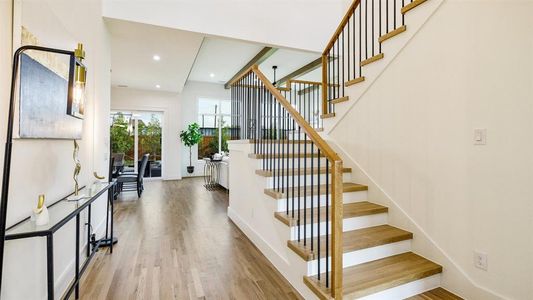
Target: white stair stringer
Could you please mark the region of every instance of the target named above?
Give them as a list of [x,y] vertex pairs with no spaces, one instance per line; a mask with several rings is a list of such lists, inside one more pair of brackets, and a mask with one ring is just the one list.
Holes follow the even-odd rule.
[[369,64],[362,67],[365,80],[362,82],[345,88],[345,96],[349,97],[348,101],[335,104],[335,117],[324,119],[323,124],[324,130],[323,135],[327,136],[353,107],[386,69],[395,58],[416,34],[440,6],[444,0],[430,0],[410,11],[405,16],[405,23],[407,27],[406,31],[382,43],[381,47],[384,58]]

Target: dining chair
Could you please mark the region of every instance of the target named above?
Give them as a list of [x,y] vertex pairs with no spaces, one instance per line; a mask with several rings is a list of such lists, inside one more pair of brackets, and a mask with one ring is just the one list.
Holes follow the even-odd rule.
[[122,174],[117,178],[117,182],[119,186],[121,192],[124,191],[137,191],[138,197],[140,198],[144,189],[144,184],[143,179],[148,160],[150,154],[144,154],[142,158],[140,166],[137,173],[130,173],[130,172]]

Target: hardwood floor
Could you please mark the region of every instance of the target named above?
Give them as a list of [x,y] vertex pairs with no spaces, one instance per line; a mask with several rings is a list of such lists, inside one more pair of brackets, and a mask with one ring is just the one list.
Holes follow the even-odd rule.
[[120,239],[111,256],[106,248],[97,253],[82,279],[81,292],[81,299],[301,299],[299,295],[260,252],[227,217],[228,195],[225,191],[205,191],[201,177],[178,181],[156,182],[148,182],[142,198],[138,200],[134,192],[117,200],[115,207],[115,232]]

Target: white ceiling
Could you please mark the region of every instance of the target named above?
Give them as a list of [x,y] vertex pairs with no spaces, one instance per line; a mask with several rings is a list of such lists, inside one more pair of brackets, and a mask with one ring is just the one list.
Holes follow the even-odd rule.
[[[189,77],[189,80],[196,81],[200,81],[225,84],[228,81],[264,47],[257,44],[228,39],[207,37],[205,39]],[[211,73],[215,75],[214,77],[209,76]]]
[[[180,94],[187,80],[223,84],[227,82],[261,50],[264,46],[255,43],[220,37],[205,37],[201,34],[133,22],[110,19],[105,19],[111,34],[112,70],[111,82],[113,86],[125,86],[136,89],[175,92]],[[320,53],[281,48],[275,52],[259,66],[262,72],[272,81],[273,77],[272,66],[277,64],[277,80],[320,57]],[[160,56],[160,61],[153,61],[154,54]]]
[[282,49],[278,49],[277,51],[260,65],[259,68],[267,77],[271,81],[273,81],[273,71],[272,66],[277,66],[276,75],[276,79],[278,80],[313,61],[320,57],[321,53],[298,51],[300,50]]
[[[203,35],[180,30],[172,29],[132,22],[107,19],[107,23],[111,36],[111,61],[112,71],[111,82],[113,86],[125,85],[132,88],[176,92],[181,92],[202,42]],[[161,61],[152,60],[154,55],[160,55]]]

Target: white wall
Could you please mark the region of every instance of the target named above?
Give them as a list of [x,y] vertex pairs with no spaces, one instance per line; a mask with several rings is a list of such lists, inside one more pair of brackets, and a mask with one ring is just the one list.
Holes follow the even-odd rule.
[[336,29],[351,2],[347,0],[316,0],[312,1],[288,0],[266,1],[257,0],[249,1],[230,1],[208,0],[201,1],[189,0],[154,1],[146,0],[129,1],[113,0],[105,0],[104,16],[202,33],[206,34],[222,36],[272,45],[316,51],[322,51]]
[[[108,173],[108,131],[107,127],[109,106],[109,43],[106,29],[101,18],[101,4],[97,1],[82,1],[43,0],[38,2],[28,1],[25,5],[25,17],[32,14],[40,15],[44,21],[51,16],[63,24],[64,32],[46,32],[39,37],[43,45],[53,47],[66,47],[74,50],[76,41],[84,42],[86,49],[88,72],[86,117],[84,123],[80,157],[82,168],[80,179],[82,186],[94,181],[93,170],[104,175]],[[72,159],[73,141],[41,140],[18,140],[14,142],[10,191],[7,221],[8,226],[29,215],[36,202],[38,194],[44,193],[50,203],[72,192],[73,188],[72,174],[74,166]],[[6,241],[6,248],[1,299],[42,299],[46,297],[46,264],[45,241],[42,237],[15,241]],[[10,1],[0,1],[0,86],[0,107],[2,116],[1,139],[5,139],[5,120],[9,95],[12,50],[11,31],[12,18]],[[74,220],[55,234],[55,286],[56,298],[60,297],[73,273],[74,263]],[[105,195],[93,205],[92,225],[99,231],[97,238],[101,237],[105,212]],[[86,222],[85,214],[81,221],[82,225]],[[73,8],[82,14],[72,13]],[[86,236],[85,230],[81,230],[82,236]],[[82,238],[82,250],[86,240]],[[44,22],[39,26],[46,26]]]
[[164,180],[181,179],[181,146],[178,136],[178,132],[181,125],[180,120],[180,116],[181,104],[177,93],[165,92],[158,92],[143,90],[139,90],[128,88],[117,88],[113,87],[111,94],[111,109],[116,110],[130,111],[130,110],[163,112],[162,144],[162,176]]
[[[533,181],[533,143],[530,135],[533,129],[533,38],[531,34],[533,3],[525,1],[457,1],[447,0],[374,83],[329,135],[359,166],[376,188],[381,188],[383,198],[369,200],[393,203],[410,217],[418,228],[407,228],[417,232],[425,232],[444,255],[442,260],[419,243],[415,233],[414,249],[444,264],[444,286],[469,299],[530,299],[533,293],[533,204],[530,187]],[[473,254],[475,250],[488,254],[488,271],[473,267]],[[473,146],[473,128],[487,128],[487,146]],[[450,276],[455,268],[471,282]]]
[[[181,123],[181,127],[180,131],[187,128],[188,125],[194,122],[198,122],[198,99],[201,98],[217,99],[222,100],[231,100],[230,89],[224,89],[223,84],[217,84],[201,82],[188,81],[179,97],[182,104]],[[192,160],[195,170],[193,174],[188,174],[186,168],[189,164],[189,149],[182,145],[182,168],[181,176],[199,176],[203,175],[203,162],[198,161],[198,146],[194,146],[192,149]],[[179,131],[176,136],[179,140]]]

